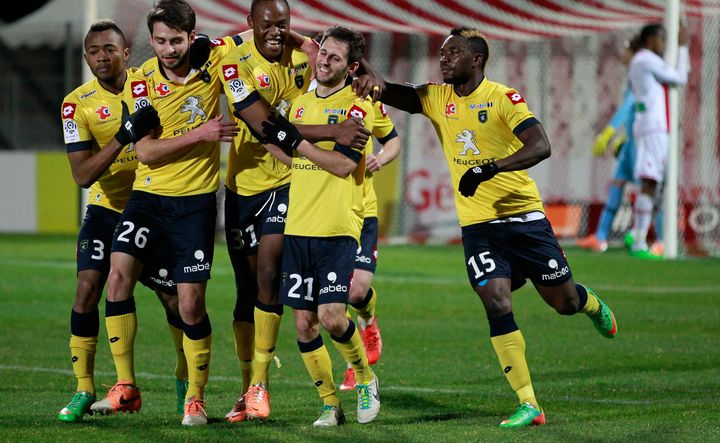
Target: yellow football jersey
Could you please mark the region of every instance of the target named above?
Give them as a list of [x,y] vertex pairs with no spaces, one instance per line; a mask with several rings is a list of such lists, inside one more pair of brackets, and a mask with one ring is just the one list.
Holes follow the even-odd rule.
[[490,180],[481,183],[473,197],[463,197],[457,190],[460,178],[470,168],[509,156],[522,147],[522,142],[515,136],[537,122],[522,96],[515,90],[501,84],[489,81],[486,77],[470,95],[462,97],[455,94],[452,84],[426,84],[417,89],[425,115],[430,119],[438,135],[447,160],[454,190],[455,202],[459,220],[461,226],[494,220],[516,214],[532,211],[543,211],[543,205],[536,185],[525,170],[500,173]]
[[[73,91],[64,98],[61,110],[64,140],[68,152],[91,150],[96,153],[113,139],[121,124],[122,112],[122,94],[114,94],[102,87],[95,77]],[[89,189],[89,203],[120,212],[124,209],[127,200],[131,191],[137,165],[137,158],[132,143],[122,149],[110,166]],[[134,69],[128,71],[128,77]]]
[[[366,147],[362,150],[351,149],[359,158],[358,166],[348,177],[342,178],[325,171],[311,161],[295,152],[293,157],[288,215],[286,220],[285,235],[317,237],[350,236],[359,241],[364,215],[364,204],[365,153],[371,148],[372,141],[368,140]],[[295,100],[288,115],[290,122],[298,124],[338,124],[351,116],[362,117],[367,128],[372,131],[375,119],[374,110],[370,100],[361,101],[354,93],[349,85],[325,98],[318,97],[315,91],[303,95]],[[315,143],[320,148],[327,150],[334,150],[336,143],[331,141]]]
[[[387,112],[384,105],[380,101],[374,103],[375,121],[372,130],[372,134],[383,144],[387,141],[397,136],[394,125]],[[366,171],[365,179],[364,208],[364,217],[377,217],[378,213],[377,196],[374,188],[373,173]],[[372,153],[372,144],[370,144],[370,149],[367,153]]]
[[[307,55],[299,50],[286,50],[278,62],[270,62],[263,57],[252,40],[244,42],[228,53],[219,64],[218,69],[228,101],[230,115],[238,107],[243,108],[262,98],[273,108],[284,114],[295,99],[307,91],[312,71],[308,64]],[[242,129],[232,143],[229,155],[226,185],[233,192],[244,196],[254,195],[290,182],[290,169],[272,156],[251,132],[242,120],[233,116]]]
[[[220,103],[221,85],[216,66],[219,61],[235,43],[231,37],[226,37],[220,40],[214,40],[214,48],[206,65],[206,71],[195,71],[188,75],[184,84],[173,83],[162,74],[157,56],[147,60],[125,84],[124,98],[131,112],[144,106],[151,105],[157,110],[161,122],[160,139],[177,137],[201,125],[220,114]],[[188,151],[164,162],[149,165],[139,162],[133,189],[166,196],[185,196],[215,192],[219,186],[219,142],[200,142]]]

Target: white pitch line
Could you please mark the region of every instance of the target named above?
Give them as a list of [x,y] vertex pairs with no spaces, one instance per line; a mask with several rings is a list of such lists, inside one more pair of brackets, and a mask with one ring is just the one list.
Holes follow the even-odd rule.
[[[633,294],[660,295],[669,294],[678,294],[691,295],[713,293],[718,293],[718,286],[644,286],[601,284],[592,284],[592,289],[599,291],[622,292]],[[380,273],[375,277],[379,282],[401,283],[413,283],[426,285],[449,286],[462,286],[470,290],[466,276],[455,278],[422,276],[416,275],[409,276],[395,275],[384,275]],[[0,264],[5,266],[58,268],[65,269],[75,269],[77,264],[73,261],[29,260],[19,259],[11,260],[0,258]],[[211,274],[220,276],[232,275],[231,267],[219,266],[214,266]]]
[[[644,406],[686,401],[680,400],[663,399],[662,401],[629,399],[603,399],[566,396],[552,399],[554,401],[626,405],[635,405]],[[447,388],[433,388],[413,386],[390,386],[383,384],[383,391],[425,394],[438,394],[463,395],[480,394],[479,390]],[[9,371],[54,374],[66,376],[73,376],[73,371],[68,369],[35,367],[13,365],[0,365],[0,371]],[[145,372],[138,372],[136,377],[140,379],[165,380],[174,380],[174,375],[164,375]],[[306,387],[311,385],[307,382],[302,382],[290,380],[274,379],[272,384],[299,387]],[[210,376],[210,382],[230,382],[239,384],[241,377],[217,376]],[[115,377],[116,373],[112,371],[95,371],[95,376]],[[498,397],[510,397],[510,394],[482,392],[483,396]],[[700,402],[706,399],[699,399]]]

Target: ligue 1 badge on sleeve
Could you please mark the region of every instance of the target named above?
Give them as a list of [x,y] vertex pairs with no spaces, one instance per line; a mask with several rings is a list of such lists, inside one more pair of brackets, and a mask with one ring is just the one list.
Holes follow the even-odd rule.
[[478,120],[482,123],[486,123],[488,118],[487,111],[488,110],[482,110],[478,111]]

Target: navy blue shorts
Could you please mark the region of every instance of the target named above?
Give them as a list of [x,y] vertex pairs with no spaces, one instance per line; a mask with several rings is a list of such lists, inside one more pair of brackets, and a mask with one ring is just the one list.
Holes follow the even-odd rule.
[[133,191],[117,227],[113,240],[112,251],[127,253],[148,265],[161,246],[166,249],[167,255],[172,262],[172,267],[167,270],[169,275],[173,275],[176,283],[204,282],[209,279],[213,260],[216,217],[217,211],[215,193],[175,197],[158,195],[140,191]]
[[280,295],[280,302],[295,309],[317,311],[318,304],[335,303],[347,303],[353,274],[357,245],[356,239],[349,237],[331,237],[325,238],[293,236],[285,236],[283,250]]
[[378,217],[369,217],[364,219],[360,240],[359,248],[357,249],[355,261],[355,269],[365,270],[373,273],[376,271],[378,254],[377,250],[378,228]]
[[567,260],[555,236],[548,220],[544,218],[540,220],[525,222],[493,223],[480,223],[462,228],[462,238],[465,254],[467,272],[472,287],[486,284],[487,279],[498,278],[510,278],[512,290],[519,289],[529,278],[533,283],[543,286],[557,286],[569,280],[572,276]]
[[242,196],[225,189],[225,233],[229,256],[241,256],[256,255],[261,235],[282,234],[284,230],[289,198],[289,185],[285,185],[278,188],[260,193],[252,196]]
[[[117,225],[121,218],[121,213],[101,206],[91,204],[87,206],[85,217],[78,236],[77,249],[77,272],[88,270],[95,270],[106,276],[110,269],[110,250],[107,246],[112,246],[113,236]],[[153,290],[158,290],[173,295],[177,295],[177,289],[172,274],[171,261],[166,248],[158,247],[153,254],[151,259],[147,262],[140,278],[140,283]]]
[[87,205],[85,216],[80,229],[77,241],[76,249],[77,263],[77,272],[88,270],[94,270],[106,275],[109,273],[110,265],[110,247],[112,246],[113,234],[121,216],[121,213],[98,205]]

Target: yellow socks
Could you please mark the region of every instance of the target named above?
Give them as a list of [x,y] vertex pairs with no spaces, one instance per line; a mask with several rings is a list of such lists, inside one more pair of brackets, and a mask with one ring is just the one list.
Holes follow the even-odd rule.
[[374,374],[370,368],[364,346],[361,339],[359,332],[351,320],[347,330],[341,337],[332,336],[333,343],[342,355],[346,362],[351,364],[355,372],[356,381],[360,384],[365,384],[369,383],[373,380]]
[[183,347],[183,338],[184,334],[182,329],[172,324],[168,324],[173,341],[176,353],[176,363],[175,374],[177,379],[182,380],[188,380],[188,371],[187,362]]
[[106,317],[106,326],[111,350],[117,373],[118,381],[128,381],[135,385],[134,360],[134,343],[137,327],[137,322],[136,313],[134,312]]
[[77,380],[77,392],[85,391],[95,395],[94,378],[93,380],[94,368],[94,363],[98,339],[97,336],[91,337],[83,337],[71,335],[69,346],[71,351],[73,372]]
[[251,383],[251,373],[254,350],[254,344],[255,326],[253,322],[234,320],[232,325],[233,329],[235,348],[239,362],[242,376],[242,393],[246,392]]
[[529,371],[525,357],[525,341],[519,329],[507,334],[491,337],[491,341],[497,355],[505,376],[512,388],[517,394],[520,404],[528,402],[538,407],[531,381]]
[[254,310],[255,330],[255,348],[252,366],[252,377],[251,384],[268,383],[268,371],[270,363],[273,359],[282,316],[282,305],[265,305],[258,302]]
[[376,290],[371,286],[366,295],[365,299],[361,302],[357,304],[350,304],[355,310],[358,314],[360,318],[367,322],[375,316],[375,308],[376,304],[377,294]]
[[199,399],[204,399],[204,390],[208,380],[212,338],[209,318],[206,316],[201,322],[195,325],[184,325],[184,331],[183,346],[187,361],[188,371],[188,379],[189,383],[186,401],[192,397]]
[[581,284],[576,284],[576,289],[578,293],[580,300],[580,311],[590,316],[594,315],[599,311],[600,307],[599,301],[592,291],[588,288]]
[[298,342],[303,361],[312,380],[315,385],[322,400],[325,405],[336,406],[340,404],[337,394],[332,374],[332,362],[326,347],[324,346],[321,335],[309,343]]

